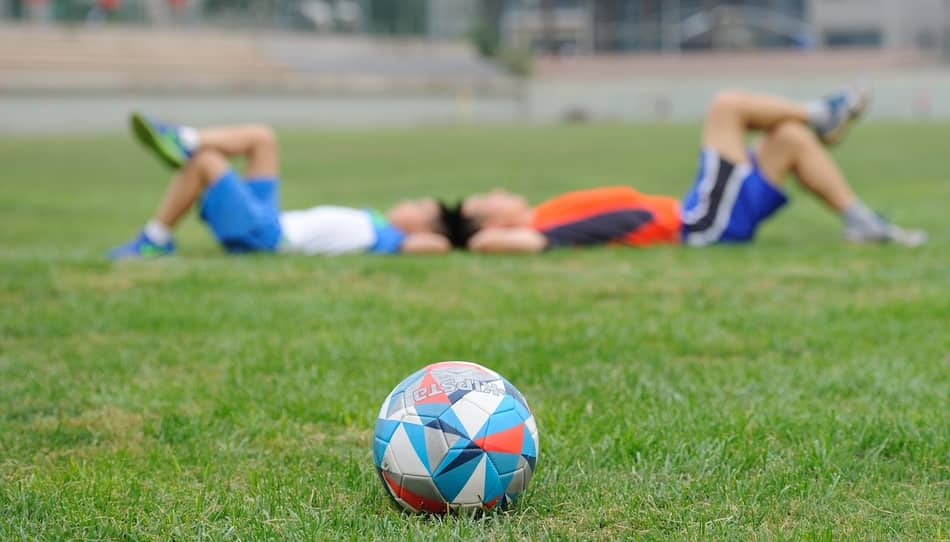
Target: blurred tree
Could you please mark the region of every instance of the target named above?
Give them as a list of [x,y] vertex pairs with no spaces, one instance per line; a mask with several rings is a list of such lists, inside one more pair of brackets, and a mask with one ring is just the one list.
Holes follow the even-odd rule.
[[479,16],[475,27],[470,30],[469,36],[478,52],[485,57],[495,57],[501,48],[501,26],[504,4],[504,0],[481,0],[479,8]]

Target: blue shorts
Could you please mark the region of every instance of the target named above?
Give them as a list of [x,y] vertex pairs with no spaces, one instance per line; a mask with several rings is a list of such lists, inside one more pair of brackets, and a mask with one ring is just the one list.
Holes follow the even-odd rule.
[[281,228],[279,219],[278,182],[277,178],[256,178],[245,181],[233,170],[228,170],[204,192],[200,207],[200,216],[207,224],[218,241],[228,252],[237,253],[276,250],[281,238]]
[[748,163],[735,164],[723,158],[717,152],[705,148],[701,153],[699,170],[694,184],[682,202],[682,240],[684,244],[700,246],[718,243],[746,242],[753,239],[758,225],[787,203],[787,198],[776,186],[769,182],[758,166],[755,156],[750,151]]

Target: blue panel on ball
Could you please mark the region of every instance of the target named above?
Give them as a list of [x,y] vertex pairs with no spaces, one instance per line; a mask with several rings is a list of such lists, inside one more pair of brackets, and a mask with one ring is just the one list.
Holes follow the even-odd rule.
[[391,417],[396,413],[405,409],[404,396],[404,392],[399,392],[397,393],[393,393],[389,398],[389,402],[386,413],[386,417]]
[[483,453],[478,449],[467,448],[460,450],[452,450],[447,454],[442,466],[437,469],[434,480],[440,492],[447,501],[452,501],[465,486],[478,464]]
[[436,427],[442,430],[443,432],[459,436],[464,438],[466,436],[463,425],[456,415],[451,409],[447,409],[440,415],[436,426],[428,425],[431,427]]
[[[479,436],[485,436],[494,434],[505,431],[517,426],[521,425],[525,422],[518,413],[512,410],[504,412],[498,413],[491,416],[486,428],[482,428],[485,434]],[[525,430],[526,434],[529,431]]]
[[447,394],[447,396],[451,404],[455,403],[473,390],[469,390],[459,389]]
[[517,402],[512,396],[506,395],[495,409],[495,413],[499,413],[512,410],[514,409]]
[[[523,435],[522,450],[522,455],[533,458],[537,456],[537,452],[534,440],[530,432],[526,430]],[[532,468],[534,465],[532,462]]]
[[419,415],[431,417],[435,418],[441,416],[451,405],[447,403],[423,403],[419,404],[415,404],[414,407],[416,411]]
[[377,468],[381,466],[383,457],[387,446],[388,446],[388,442],[382,440],[378,438],[374,438],[373,445],[373,453],[374,463]]
[[487,461],[485,469],[484,492],[482,499],[483,503],[489,503],[502,496],[505,486],[502,485],[502,481],[500,475],[491,461]]
[[499,474],[509,474],[513,472],[517,469],[521,456],[517,454],[512,454],[500,452],[488,452],[489,458],[491,462]]
[[511,495],[507,490],[511,483],[514,477],[514,471],[508,473],[502,474],[499,477],[500,482],[505,491],[506,495],[507,500],[507,495]]
[[413,423],[403,423],[404,429],[414,450],[427,470],[427,472],[429,463],[425,439],[424,426]]
[[381,418],[376,420],[374,431],[374,436],[386,442],[390,441],[393,434],[400,423],[399,421],[382,419]]
[[448,472],[458,468],[473,459],[479,458],[484,452],[482,449],[475,445],[471,441],[467,441],[464,447],[458,448],[453,447],[446,455],[442,462],[439,466],[437,470],[440,474]]
[[520,391],[511,384],[508,380],[503,378],[506,393],[511,396],[519,403],[527,409],[527,403]]
[[514,410],[525,420],[529,419],[531,417],[531,413],[527,406],[523,404],[516,401]]

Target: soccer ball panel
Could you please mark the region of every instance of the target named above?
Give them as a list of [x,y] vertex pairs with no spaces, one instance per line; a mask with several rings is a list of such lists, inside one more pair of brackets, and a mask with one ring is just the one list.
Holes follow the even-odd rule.
[[384,462],[389,458],[396,467],[396,471],[404,475],[429,476],[429,469],[424,463],[410,439],[406,424],[401,424],[393,434],[388,447],[384,456]]
[[383,448],[380,460],[377,467],[381,473],[388,474],[401,477],[402,473],[400,469],[399,463],[397,460],[395,452],[390,444],[388,442]]
[[535,440],[537,440],[537,433],[538,433],[535,420],[532,414],[525,419],[525,423],[526,427],[531,434],[535,436]]
[[532,461],[526,461],[521,469],[522,473],[522,492],[526,488],[533,474],[534,469]]
[[464,431],[464,436],[470,439],[475,437],[488,421],[490,414],[485,410],[469,399],[463,397],[453,404],[451,408],[452,412],[461,424]]
[[415,511],[424,511],[434,513],[445,512],[445,501],[438,489],[435,485],[431,477],[425,476],[418,476],[406,475],[402,477],[402,486],[400,494],[401,499]]
[[403,392],[397,392],[390,396],[388,403],[384,403],[383,409],[381,409],[379,418],[392,419],[398,419],[402,416],[406,409]]
[[519,468],[512,473],[511,478],[505,491],[505,498],[510,502],[516,501],[526,487],[530,477],[525,477],[525,472],[523,468]]
[[383,484],[391,498],[395,500],[400,506],[405,506],[405,503],[401,502],[399,495],[401,487],[401,475],[394,473],[379,470],[378,473]]
[[487,457],[482,453],[480,459],[478,459],[474,469],[469,476],[465,484],[452,499],[450,503],[464,507],[481,507],[484,501],[486,490],[485,486]]
[[449,446],[445,437],[445,433],[437,426],[426,426],[424,429],[424,436],[428,467],[430,473],[434,472],[438,466],[443,460],[449,449]]

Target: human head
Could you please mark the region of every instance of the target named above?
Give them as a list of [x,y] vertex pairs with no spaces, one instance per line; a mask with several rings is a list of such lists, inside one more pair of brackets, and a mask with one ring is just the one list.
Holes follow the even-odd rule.
[[494,228],[513,228],[530,226],[533,210],[524,197],[501,189],[496,189],[490,192],[475,194],[464,199],[460,204],[462,216],[472,224],[475,230]]
[[440,220],[445,231],[445,235],[452,247],[466,249],[470,238],[479,231],[478,225],[473,221],[465,217],[462,212],[462,207],[464,200],[452,205],[448,205],[443,202],[439,202],[440,212]]
[[427,198],[408,199],[401,201],[387,211],[386,218],[395,227],[408,234],[423,233],[432,233],[445,234],[446,230],[441,219],[439,202],[435,198],[425,197]]

